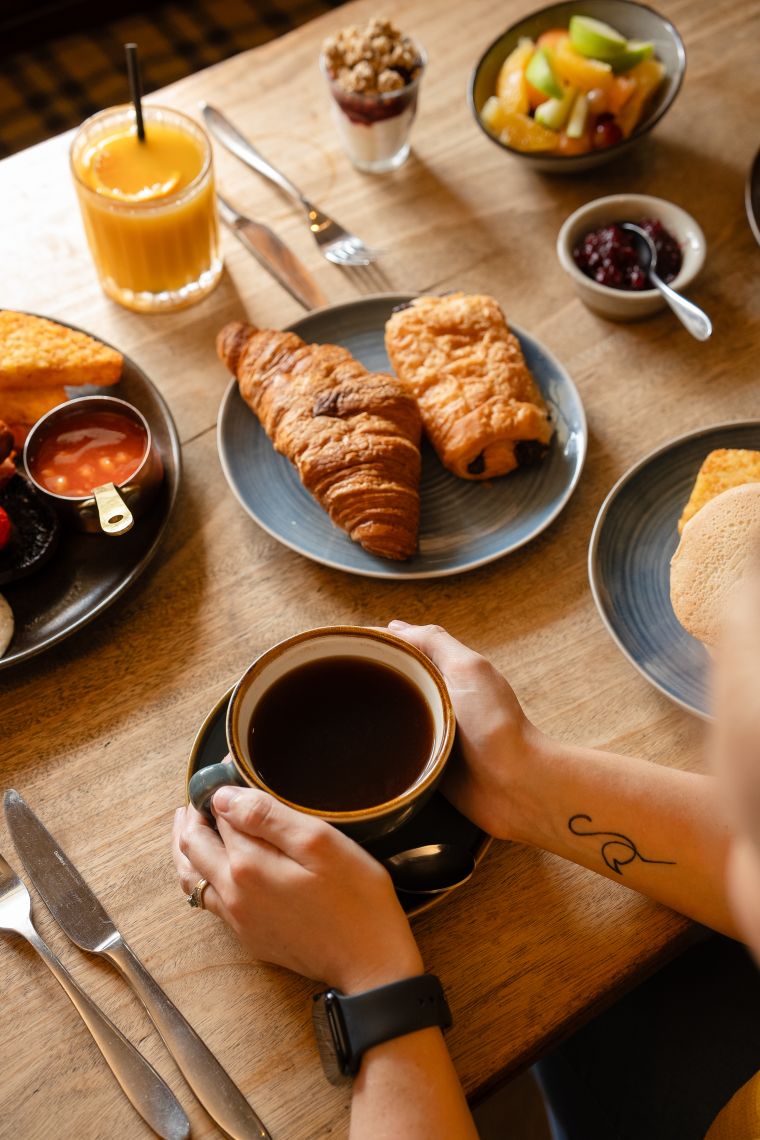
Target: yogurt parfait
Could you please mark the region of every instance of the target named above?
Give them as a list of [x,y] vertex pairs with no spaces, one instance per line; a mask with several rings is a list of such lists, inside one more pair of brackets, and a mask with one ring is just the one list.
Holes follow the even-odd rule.
[[410,128],[416,112],[419,83],[425,67],[425,55],[421,48],[387,20],[374,18],[366,26],[349,26],[324,42],[320,62],[332,95],[333,115],[344,147],[355,166],[364,171],[379,173],[398,168],[408,158]]

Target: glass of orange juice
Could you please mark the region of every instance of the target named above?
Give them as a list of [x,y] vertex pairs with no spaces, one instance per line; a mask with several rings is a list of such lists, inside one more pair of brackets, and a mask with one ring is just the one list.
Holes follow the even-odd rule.
[[177,110],[143,104],[145,140],[138,139],[134,107],[129,104],[103,110],[84,122],[73,139],[70,161],[87,238],[103,291],[125,307],[142,312],[173,311],[198,302],[216,286],[222,271],[210,140],[201,126]]

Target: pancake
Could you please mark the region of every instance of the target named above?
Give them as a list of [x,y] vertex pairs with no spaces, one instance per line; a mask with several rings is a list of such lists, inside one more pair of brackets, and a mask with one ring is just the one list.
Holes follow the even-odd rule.
[[760,559],[760,483],[750,482],[723,492],[710,500],[685,524],[679,545],[670,563],[670,594],[674,613],[686,631],[710,648],[718,642],[726,610],[735,586],[752,562]]

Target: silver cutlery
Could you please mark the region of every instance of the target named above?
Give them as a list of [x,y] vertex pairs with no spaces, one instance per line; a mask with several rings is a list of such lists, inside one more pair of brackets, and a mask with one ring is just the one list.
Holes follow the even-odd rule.
[[226,1071],[134,954],[99,901],[49,832],[17,792],[9,789],[4,799],[6,821],[18,853],[29,875],[53,916],[71,940],[82,949],[101,956],[110,962],[133,987],[191,1088],[209,1115],[227,1135],[235,1140],[271,1140],[270,1134]]
[[691,335],[700,341],[708,340],[712,333],[712,324],[708,315],[696,305],[672,289],[657,273],[657,250],[653,240],[647,232],[634,223],[622,222],[621,228],[631,233],[635,240],[642,269],[648,276],[650,281],[663,296],[668,305]]
[[217,192],[217,203],[220,217],[245,247],[270,274],[308,311],[328,304],[327,300],[306,269],[280,238],[268,227],[238,212],[221,194]]
[[81,989],[34,927],[31,915],[31,900],[27,888],[0,855],[0,930],[17,933],[31,944],[49,968],[72,1002],[90,1031],[102,1054],[131,1103],[156,1133],[167,1140],[185,1140],[190,1134],[189,1121],[170,1089],[151,1065]]
[[276,168],[241,134],[219,110],[202,102],[201,109],[205,123],[212,135],[248,166],[277,186],[305,210],[310,230],[323,256],[335,264],[345,267],[368,266],[380,256],[380,251],[369,247],[357,236],[347,231],[337,222],[315,206],[289,178]]

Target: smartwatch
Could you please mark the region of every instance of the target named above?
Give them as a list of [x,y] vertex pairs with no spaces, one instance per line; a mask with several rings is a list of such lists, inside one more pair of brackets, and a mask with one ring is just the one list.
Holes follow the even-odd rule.
[[448,1028],[453,1022],[439,978],[426,974],[405,979],[354,995],[348,996],[335,989],[329,989],[313,996],[313,1022],[322,1065],[326,1076],[334,1084],[341,1084],[358,1072],[363,1054],[371,1047],[394,1038],[429,1027]]

